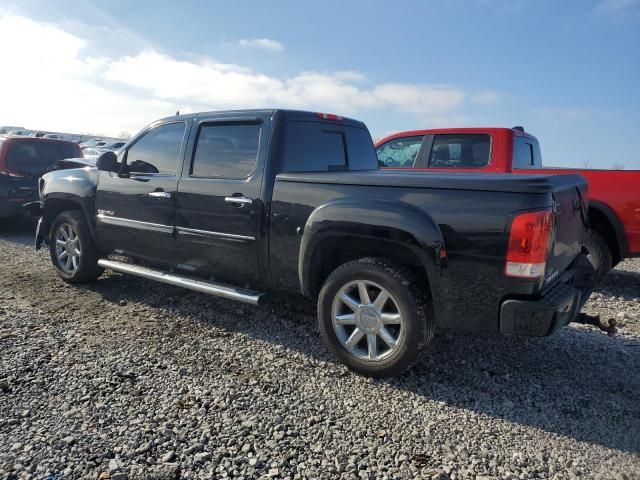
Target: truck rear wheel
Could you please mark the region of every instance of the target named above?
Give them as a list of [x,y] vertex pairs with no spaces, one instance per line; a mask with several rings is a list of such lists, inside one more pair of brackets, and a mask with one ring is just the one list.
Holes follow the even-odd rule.
[[613,266],[613,256],[608,244],[604,238],[595,230],[590,229],[585,233],[584,246],[587,251],[587,257],[596,271],[596,285],[600,285],[602,283]]
[[66,283],[83,283],[93,281],[99,277],[104,271],[97,263],[100,257],[97,251],[82,212],[76,210],[61,212],[53,221],[50,232],[49,247],[51,259],[57,273]]
[[326,344],[339,360],[352,370],[363,375],[380,378],[398,375],[410,367],[419,357],[422,351],[434,336],[435,322],[430,303],[425,301],[422,293],[416,291],[409,272],[389,262],[371,257],[349,262],[336,269],[325,282],[318,299],[318,318],[320,331]]

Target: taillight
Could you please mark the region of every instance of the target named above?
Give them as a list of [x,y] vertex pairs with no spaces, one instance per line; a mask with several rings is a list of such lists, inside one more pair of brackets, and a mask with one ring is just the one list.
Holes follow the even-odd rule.
[[513,220],[511,225],[505,270],[506,276],[524,278],[536,278],[543,277],[549,252],[553,226],[553,213],[549,210],[518,214]]
[[344,117],[338,116],[340,115],[325,113],[317,112],[316,114],[320,119],[336,121],[342,121]]

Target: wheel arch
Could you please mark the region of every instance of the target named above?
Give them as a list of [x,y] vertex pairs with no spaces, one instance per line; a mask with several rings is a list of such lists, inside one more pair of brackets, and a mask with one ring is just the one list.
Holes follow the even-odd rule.
[[94,241],[95,239],[95,224],[92,220],[86,205],[86,200],[73,194],[61,193],[47,195],[43,205],[43,221],[46,228],[49,229],[53,221],[61,212],[72,210],[81,210],[87,223],[88,229]]
[[[443,237],[438,226],[428,214],[410,204],[377,199],[341,199],[324,205],[313,211],[306,223],[302,239],[298,266],[300,287],[303,295],[312,298],[316,297],[329,274],[339,266],[349,261],[365,257],[378,257],[410,268],[427,286],[429,295],[435,298],[430,279],[439,272],[440,252],[444,247]],[[374,217],[370,212],[377,212]]]
[[590,227],[601,235],[605,240],[609,246],[613,257],[614,265],[618,263],[628,255],[628,245],[626,235],[623,224],[613,209],[605,203],[597,200],[591,200],[589,203],[589,219]]

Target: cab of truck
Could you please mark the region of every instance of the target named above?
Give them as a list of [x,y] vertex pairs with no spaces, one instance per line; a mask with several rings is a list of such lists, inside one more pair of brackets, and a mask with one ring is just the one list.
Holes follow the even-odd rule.
[[518,126],[511,128],[456,128],[420,130],[397,133],[375,142],[380,168],[403,169],[421,169],[439,171],[509,173],[519,169],[536,169],[543,168],[541,149],[537,138],[525,131],[523,127]]

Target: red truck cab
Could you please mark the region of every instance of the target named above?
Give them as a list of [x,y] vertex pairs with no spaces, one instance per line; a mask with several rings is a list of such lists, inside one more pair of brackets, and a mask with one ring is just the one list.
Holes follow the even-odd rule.
[[637,189],[640,184],[640,171],[575,169],[543,167],[541,152],[538,139],[520,127],[508,128],[452,128],[415,130],[396,133],[377,141],[375,145],[380,167],[386,169],[406,169],[419,171],[529,174],[533,173],[550,174],[578,173],[587,178],[589,185],[589,219],[590,229],[586,235],[585,246],[594,265],[598,271],[599,281],[603,280],[609,270],[624,258],[640,256],[640,194]]

